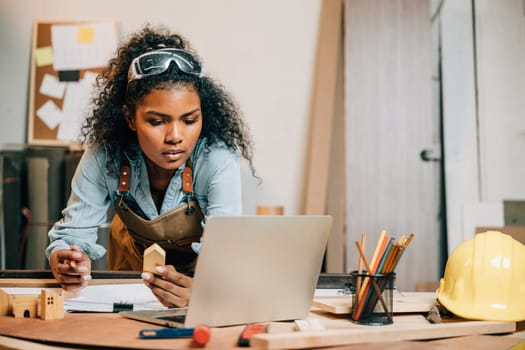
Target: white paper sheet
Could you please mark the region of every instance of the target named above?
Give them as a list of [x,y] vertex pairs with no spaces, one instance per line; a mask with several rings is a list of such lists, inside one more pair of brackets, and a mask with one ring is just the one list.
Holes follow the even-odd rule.
[[94,91],[94,86],[97,74],[91,72],[84,72],[84,78],[77,82],[68,82],[63,104],[62,113],[62,120],[59,126],[57,137],[58,140],[71,141],[77,141],[80,134],[82,124],[86,117],[89,110]]
[[39,90],[40,94],[41,94],[60,99],[63,97],[66,85],[64,82],[60,82],[57,77],[50,74],[45,74]]
[[66,311],[112,312],[114,312],[116,304],[132,306],[132,311],[145,310],[159,310],[166,309],[156,298],[148,287],[141,283],[135,284],[122,284],[100,285],[88,286],[77,293],[65,292],[65,297],[64,306]]
[[348,292],[342,289],[316,289],[314,295],[314,297],[324,297],[337,296],[341,296],[348,295]]
[[[103,22],[99,23],[76,25],[51,25],[51,38],[53,50],[53,66],[55,71],[66,70],[76,70],[87,69],[106,66],[108,61],[115,52],[118,44],[117,33],[114,22]],[[93,33],[92,40],[88,41],[79,40],[79,32],[88,25]]]
[[52,130],[56,128],[61,122],[63,117],[63,113],[59,108],[52,100],[49,100],[36,111],[36,115],[45,123],[48,128]]

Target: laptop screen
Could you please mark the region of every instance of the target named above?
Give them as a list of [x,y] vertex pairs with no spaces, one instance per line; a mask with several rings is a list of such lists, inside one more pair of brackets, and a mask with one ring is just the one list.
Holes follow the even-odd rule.
[[189,328],[203,324],[210,326],[220,326],[260,322],[297,319],[308,317],[332,224],[332,217],[324,215],[255,216],[220,216],[208,217],[203,234],[202,244],[195,271],[193,285],[185,325]]

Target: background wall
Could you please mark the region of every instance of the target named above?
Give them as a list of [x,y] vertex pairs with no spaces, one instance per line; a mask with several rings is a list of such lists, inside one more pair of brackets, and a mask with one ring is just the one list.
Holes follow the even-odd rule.
[[55,0],[38,1],[26,0],[0,0],[0,41],[3,47],[0,53],[0,75],[2,79],[0,86],[0,144],[18,144],[26,142],[32,24],[34,20],[117,20],[120,24],[123,38],[146,23],[165,25],[187,37],[204,60],[207,72],[222,83],[234,96],[244,113],[255,140],[255,166],[264,183],[258,186],[244,166],[244,213],[254,213],[257,204],[284,204],[286,214],[293,214],[301,210],[304,166],[307,148],[311,90],[321,0],[268,0],[260,1],[226,0],[217,1],[151,0],[144,2],[124,0],[95,0],[87,1]]

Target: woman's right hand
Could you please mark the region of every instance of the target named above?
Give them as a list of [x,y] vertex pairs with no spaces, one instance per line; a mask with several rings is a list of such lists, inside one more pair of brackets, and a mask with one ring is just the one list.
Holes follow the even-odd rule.
[[73,246],[73,244],[69,250],[60,250],[53,252],[49,259],[50,263],[50,267],[54,277],[60,284],[63,289],[67,291],[73,291],[81,289],[87,286],[88,282],[91,278],[91,261],[87,254],[81,251],[78,246]]
[[155,274],[148,272],[143,272],[142,277],[146,286],[148,286],[159,301],[166,307],[184,307],[188,306],[192,288],[193,279],[179,272],[171,265],[165,266],[157,266]]

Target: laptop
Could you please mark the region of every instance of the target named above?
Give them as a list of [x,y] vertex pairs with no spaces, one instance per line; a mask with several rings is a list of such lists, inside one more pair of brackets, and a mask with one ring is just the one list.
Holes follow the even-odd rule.
[[201,325],[213,327],[237,325],[242,324],[303,319],[309,314],[321,268],[328,239],[332,224],[332,217],[328,215],[248,215],[246,216],[212,216],[207,218],[200,252],[197,260],[190,300],[187,308],[148,311],[127,311],[119,313],[126,317],[168,327],[182,327],[189,328]]

